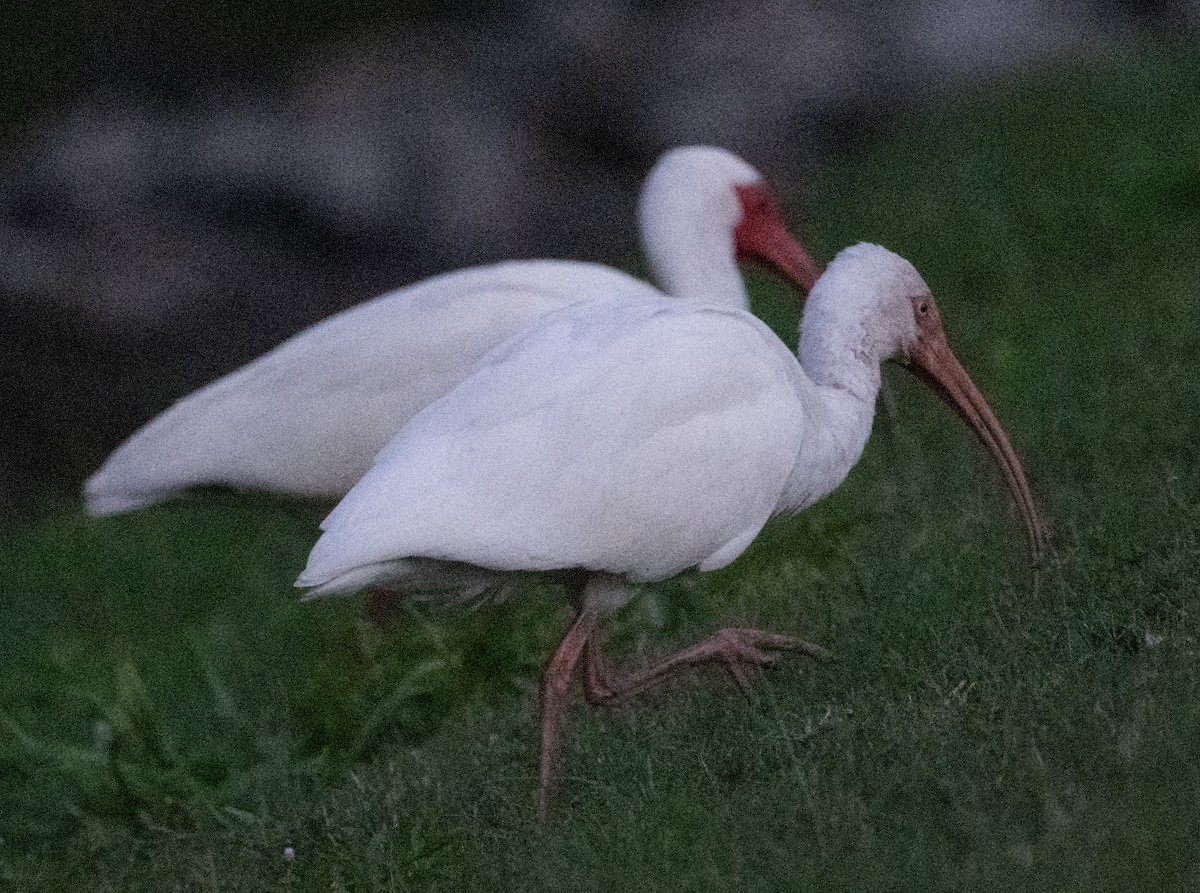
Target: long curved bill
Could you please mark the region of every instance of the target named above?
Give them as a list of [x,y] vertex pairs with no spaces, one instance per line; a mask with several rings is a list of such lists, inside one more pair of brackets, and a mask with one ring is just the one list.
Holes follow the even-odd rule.
[[925,333],[911,353],[912,365],[910,369],[927,382],[974,430],[1000,468],[1024,522],[1032,561],[1037,566],[1043,561],[1046,548],[1045,528],[1035,507],[1025,474],[1005,432],[985,399],[951,349],[939,326],[939,331]]
[[822,270],[808,251],[789,231],[780,208],[771,191],[761,183],[736,187],[742,210],[742,217],[735,229],[734,238],[736,259],[740,262],[757,262],[774,271],[795,288],[801,303],[813,286]]

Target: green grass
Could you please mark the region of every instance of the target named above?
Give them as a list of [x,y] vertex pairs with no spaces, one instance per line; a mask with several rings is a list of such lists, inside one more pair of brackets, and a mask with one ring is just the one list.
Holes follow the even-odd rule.
[[[507,605],[473,614],[408,611],[385,633],[371,628],[354,599],[299,605],[290,586],[312,540],[315,509],[214,492],[124,518],[90,521],[69,505],[3,530],[0,576],[0,884],[23,890],[786,889],[1193,889],[1200,880],[1200,686],[1196,648],[1200,556],[1200,67],[1193,57],[1134,56],[1002,87],[907,124],[829,169],[813,190],[808,214],[825,247],[875,239],[911,257],[937,293],[951,339],[1014,439],[1054,533],[1055,559],[1035,575],[1004,489],[963,427],[901,371],[890,370],[874,434],[860,465],[835,495],[796,518],[774,523],[731,568],[648,587],[609,627],[613,649],[635,663],[733,621],[795,631],[828,645],[836,661],[785,660],[743,699],[716,672],[699,672],[627,709],[600,714],[574,704],[564,740],[560,804],[545,827],[534,822],[536,673],[566,627],[566,610],[552,588],[525,591]],[[795,310],[758,282],[760,311],[794,344]]]

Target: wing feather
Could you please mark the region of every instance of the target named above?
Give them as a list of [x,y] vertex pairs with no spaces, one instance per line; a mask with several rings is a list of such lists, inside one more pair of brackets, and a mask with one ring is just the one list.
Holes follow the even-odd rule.
[[198,484],[221,484],[332,499],[341,497],[370,467],[375,454],[418,411],[457,384],[483,354],[541,316],[577,300],[602,295],[659,295],[655,289],[623,273],[600,265],[560,261],[524,261],[458,271],[402,289],[344,311],[296,335],[263,357],[186,397],[131,436],[84,486],[89,508],[94,515],[128,510]]
[[486,356],[466,381],[424,410],[381,452],[375,465],[329,516],[298,585],[324,585],[355,568],[411,558],[438,559],[505,571],[583,568],[623,574],[634,580],[660,579],[696,565],[714,568],[735,559],[772,514],[794,463],[804,425],[795,385],[800,370],[793,356],[765,325],[746,312],[668,300],[580,303],[556,312]]

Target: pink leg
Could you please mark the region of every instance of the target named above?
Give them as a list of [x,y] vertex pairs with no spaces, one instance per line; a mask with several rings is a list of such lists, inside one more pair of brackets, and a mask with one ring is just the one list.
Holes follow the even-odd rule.
[[597,628],[600,619],[598,614],[585,608],[580,613],[544,672],[541,694],[541,743],[540,776],[537,805],[538,819],[545,819],[554,786],[554,771],[556,766],[564,701],[570,685],[575,667]]
[[670,675],[680,669],[706,662],[722,662],[742,690],[748,692],[750,687],[744,669],[746,665],[771,666],[777,662],[779,651],[797,651],[812,656],[824,656],[829,653],[820,646],[798,639],[762,630],[746,628],[726,628],[720,630],[707,640],[668,657],[648,669],[621,680],[614,680],[603,653],[601,636],[591,636],[586,643],[585,664],[585,694],[591,703],[598,706],[609,705],[641,692],[663,681]]

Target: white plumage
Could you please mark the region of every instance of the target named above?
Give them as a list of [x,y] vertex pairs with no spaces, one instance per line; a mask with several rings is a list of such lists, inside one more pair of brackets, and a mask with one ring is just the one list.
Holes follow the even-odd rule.
[[130,437],[86,484],[88,507],[94,515],[135,509],[190,486],[214,483],[328,499],[338,499],[359,479],[383,444],[418,410],[452,388],[479,357],[544,314],[560,308],[590,288],[603,288],[613,295],[660,296],[652,287],[606,266],[560,261],[527,261],[466,270],[438,276],[335,315],[294,336],[275,350],[187,397]]
[[[337,574],[378,563],[377,586],[403,577],[404,567],[387,563],[396,556],[446,559],[491,569],[537,571],[577,567],[620,574],[634,580],[663,579],[695,564],[710,570],[734,559],[773,513],[805,422],[795,399],[795,360],[772,332],[748,312],[669,300],[642,299],[578,303],[550,316],[485,357],[466,382],[416,416],[382,452],[375,466],[322,525],[327,532],[313,552],[301,583],[340,590]],[[718,454],[738,458],[717,466],[710,459]]]
[[[298,334],[259,359],[181,400],[130,437],[85,484],[88,511],[100,515],[129,510],[160,500],[192,485],[219,484],[327,499],[338,499],[367,471],[376,453],[415,413],[457,384],[486,352],[546,314],[582,300],[658,299],[663,294],[638,279],[602,265],[564,261],[516,261],[444,274],[344,311]],[[738,258],[761,261],[780,270],[804,291],[815,277],[815,266],[802,247],[789,236],[759,174],[742,160],[718,148],[690,147],[667,152],[647,178],[640,204],[642,233],[651,267],[670,294],[742,307],[747,301],[736,263]]]
[[1023,473],[1003,431],[947,344],[931,293],[911,263],[878,246],[863,244],[842,251],[813,287],[803,321],[798,361],[768,328],[744,310],[701,303],[637,298],[579,303],[554,312],[485,357],[466,380],[412,418],[322,525],[324,531],[297,583],[318,596],[374,584],[461,601],[504,586],[515,574],[556,571],[573,581],[578,617],[547,670],[543,689],[542,780],[539,805],[544,810],[552,778],[563,699],[577,661],[584,659],[589,698],[603,703],[651,683],[676,666],[701,660],[768,663],[768,649],[815,647],[758,630],[728,630],[629,683],[613,684],[603,666],[597,630],[600,619],[629,598],[628,582],[663,579],[691,567],[712,571],[738,558],[772,514],[803,509],[838,486],[860,456],[870,431],[883,360],[896,355],[913,363],[970,420],[1001,466],[1024,517],[1035,554],[1041,549],[1041,529]]
[[[843,252],[818,281],[805,312],[801,363],[772,332],[747,311],[694,302],[639,298],[577,303],[549,315],[484,358],[468,379],[417,415],[379,455],[375,465],[328,517],[298,585],[314,587],[313,596],[363,584],[406,587],[407,558],[437,559],[500,572],[586,569],[643,581],[663,579],[691,567],[713,570],[737,558],[773,513],[804,508],[837,486],[860,455],[870,430],[881,360],[899,347],[874,334],[877,307],[858,298],[872,271],[896,294],[929,291],[907,262],[876,246],[860,246]],[[420,586],[437,582],[431,565],[420,562]],[[823,362],[805,362],[809,352]]]

